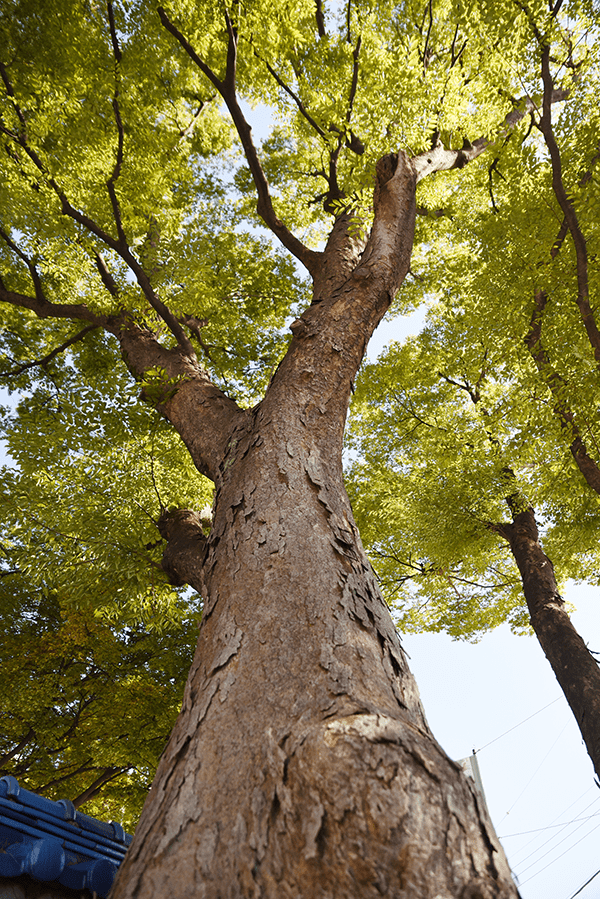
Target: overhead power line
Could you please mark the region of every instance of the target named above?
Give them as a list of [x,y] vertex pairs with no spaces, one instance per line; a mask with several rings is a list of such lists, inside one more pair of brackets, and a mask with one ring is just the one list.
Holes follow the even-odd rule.
[[478,750],[473,750],[474,753],[478,753],[514,730],[557,702],[562,697],[557,697],[557,698],[526,718],[486,744]]
[[[536,877],[545,870],[552,865],[585,839],[597,830],[600,825],[599,824],[589,831],[572,844],[559,855],[552,859],[549,863],[532,875],[525,881],[520,880],[520,883],[523,885]],[[528,870],[540,861],[545,856],[541,856],[538,860],[527,867],[521,874]],[[560,842],[563,842],[580,828],[577,828]],[[556,847],[543,855],[547,855],[557,847]]]
[[506,839],[508,838],[537,833],[551,829],[562,827],[566,827],[573,823],[589,820],[594,817],[600,816],[600,811],[592,815],[581,818],[575,818],[568,822],[553,824],[540,828],[523,832],[512,834],[503,835],[498,837],[500,839]]
[[[519,860],[517,864],[519,866],[524,864],[528,859],[537,854],[545,847],[556,840],[556,839],[565,829],[571,825],[565,823],[557,833],[547,839],[527,855]],[[552,852],[555,849],[575,832],[583,826],[581,823],[578,828],[576,828],[568,833],[554,846]],[[596,796],[585,808],[581,810],[581,814],[589,808],[600,801],[600,796]],[[531,841],[530,841],[518,850],[515,855],[519,855],[532,842],[535,842],[535,838]],[[584,824],[586,819],[579,819],[584,821]],[[515,861],[514,856],[512,861]],[[554,822],[550,823],[554,825]]]
[[567,722],[535,770],[517,798],[505,814],[500,823],[508,816],[514,807],[521,798],[531,783],[538,773],[548,757],[562,736],[569,723]]
[[594,878],[600,874],[600,869],[594,874],[579,888],[568,899],[575,899],[576,896],[580,894],[585,887],[590,883],[591,883]]
[[[585,790],[565,808],[561,810],[557,816],[551,821],[549,826],[554,825],[560,817],[564,816],[571,808],[579,803],[581,799],[595,789],[595,785],[589,787]],[[536,842],[537,837],[533,836],[531,839],[521,846],[517,853],[518,854],[526,849],[527,847]],[[595,792],[595,797],[593,801],[579,811],[579,817],[599,799]],[[537,849],[543,848],[541,846]],[[541,845],[546,845],[545,843]]]

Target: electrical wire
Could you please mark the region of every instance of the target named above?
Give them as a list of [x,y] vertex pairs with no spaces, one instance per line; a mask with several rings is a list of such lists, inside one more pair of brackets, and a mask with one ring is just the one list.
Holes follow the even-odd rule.
[[573,823],[590,820],[591,818],[599,816],[600,812],[598,812],[584,818],[577,818],[573,819],[569,822],[563,822],[559,824],[552,824],[545,827],[519,833],[503,835],[498,837],[500,840],[519,836],[532,834],[560,827],[566,827]]
[[585,887],[600,873],[600,868],[596,873],[591,876],[579,889],[568,898],[571,899],[575,899],[576,896],[580,894]]
[[[571,822],[564,825],[560,831],[550,837],[516,864],[521,865],[530,858],[538,853],[542,849],[559,836],[563,830],[570,826]],[[600,801],[600,796],[598,796],[581,811],[584,812],[589,808],[595,804]],[[580,828],[576,828],[575,830],[571,831],[571,833],[566,835],[561,841],[554,846],[552,850],[547,850],[552,851],[565,840],[573,833]],[[521,851],[527,847],[523,846],[520,851]],[[534,841],[529,841],[528,845]],[[583,819],[585,824],[585,822],[587,819]],[[515,855],[519,855],[518,851]],[[549,853],[547,852],[544,854],[546,855]],[[537,862],[533,862],[532,865],[536,863]]]
[[[580,826],[567,835],[554,847],[524,869],[523,873],[535,865],[543,858],[558,847],[588,821],[600,815],[599,812],[589,816],[574,819],[570,822],[547,826],[536,830],[523,832],[522,834],[510,834],[500,839],[532,833],[539,833],[550,829],[561,828],[558,833],[552,836],[522,860],[522,862],[535,855],[546,845],[557,837],[567,827],[574,823],[581,821]],[[507,730],[477,750],[473,749],[473,755],[477,754],[527,722],[557,702],[561,697],[557,698]],[[500,822],[501,824],[523,795],[560,739],[567,726],[566,724],[519,795]],[[532,880],[585,839],[599,827],[600,823],[590,831],[566,849],[562,853],[525,881],[521,881],[522,885]],[[600,869],[569,898],[573,899],[600,873]],[[590,791],[591,786],[556,817],[560,817]],[[524,849],[536,840],[535,836],[520,849]],[[585,807],[583,812],[599,800],[595,799]]]
[[536,769],[517,798],[513,803],[499,823],[498,827],[511,812],[514,807],[521,798],[531,783],[562,736],[570,722],[568,721],[565,725],[552,745]]
[[562,697],[557,697],[556,699],[526,718],[486,744],[478,750],[473,750],[474,754],[476,754],[500,739],[504,736],[528,721],[558,701]]
[[[555,858],[525,881],[521,881],[519,876],[520,885],[523,885],[536,877],[561,858],[594,832],[600,827],[600,823],[587,833],[557,856]],[[536,864],[543,858],[551,852],[552,852],[557,848],[556,846],[549,850],[535,862],[531,863],[528,867],[524,869],[522,873],[524,873]],[[582,824],[560,842],[563,842],[583,826]]]
[[[565,808],[560,812],[557,815],[550,823],[551,826],[556,822],[558,818],[563,816],[585,796],[595,789],[595,785],[592,785],[585,790]],[[523,844],[516,854],[521,852],[533,843],[538,838],[534,836],[530,840]],[[596,798],[583,809],[579,814],[581,814],[597,801],[598,797],[596,793]]]

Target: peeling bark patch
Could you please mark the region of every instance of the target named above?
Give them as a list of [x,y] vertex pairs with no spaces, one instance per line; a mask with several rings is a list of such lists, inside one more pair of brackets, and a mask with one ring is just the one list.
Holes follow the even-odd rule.
[[322,472],[321,467],[320,459],[316,453],[309,452],[305,465],[305,469],[310,480],[316,487],[322,487],[326,477],[324,473]]
[[229,694],[230,690],[233,686],[236,680],[236,676],[231,669],[226,675],[224,679],[220,682],[219,697],[220,702],[223,703],[225,702]]
[[236,655],[241,645],[244,634],[241,629],[236,627],[230,633],[224,632],[219,639],[225,644],[217,656],[209,670],[208,674],[210,676],[223,667]]
[[319,839],[324,824],[325,816],[325,810],[318,797],[313,794],[311,797],[311,807],[309,812],[305,819],[304,830],[305,843],[304,858],[308,860],[317,856]]
[[196,729],[202,722],[205,718],[219,685],[215,680],[208,689],[197,712],[194,709],[193,720],[195,725],[194,729]]
[[324,644],[321,651],[320,666],[330,674],[330,681],[329,688],[334,695],[347,695],[351,690],[353,670],[347,665],[339,661],[336,657],[332,647],[328,644]]
[[204,829],[199,836],[199,844],[195,856],[196,861],[202,873],[205,877],[210,877],[212,864],[219,838],[218,827],[216,823],[213,828]]

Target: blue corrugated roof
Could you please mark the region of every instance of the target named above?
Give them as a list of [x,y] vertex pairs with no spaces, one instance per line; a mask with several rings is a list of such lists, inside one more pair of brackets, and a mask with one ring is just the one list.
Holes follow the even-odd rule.
[[39,881],[59,883],[75,890],[87,889],[105,899],[111,887],[118,868],[132,839],[118,823],[105,823],[78,812],[69,800],[51,801],[21,787],[13,776],[0,777],[0,876],[9,878],[26,874]]

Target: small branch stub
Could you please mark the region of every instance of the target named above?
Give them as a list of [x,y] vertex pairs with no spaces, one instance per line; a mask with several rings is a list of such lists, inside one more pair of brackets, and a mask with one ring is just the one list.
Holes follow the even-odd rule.
[[163,555],[161,564],[171,583],[175,586],[189,585],[200,592],[202,584],[202,572],[207,546],[207,541],[203,529],[203,522],[200,514],[192,510],[174,510],[162,512],[158,524],[159,533],[167,542]]

